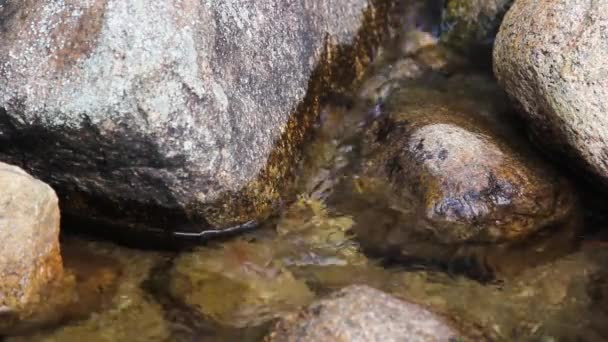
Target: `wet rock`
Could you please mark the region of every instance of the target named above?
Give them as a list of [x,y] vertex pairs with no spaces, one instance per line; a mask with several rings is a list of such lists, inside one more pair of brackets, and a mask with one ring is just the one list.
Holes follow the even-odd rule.
[[506,16],[496,40],[494,55],[494,70],[499,82],[518,106],[538,144],[546,149],[549,155],[576,162],[570,164],[589,171],[601,182],[608,185],[608,156],[605,151],[608,141],[608,120],[605,115],[608,107],[608,87],[605,81],[608,76],[608,68],[604,62],[608,45],[608,3],[600,1],[533,1],[524,0],[516,2]]
[[367,286],[353,285],[333,294],[328,297],[313,304],[299,313],[291,314],[279,321],[265,341],[443,341],[457,340],[461,335],[448,324],[445,320],[420,306],[400,300],[380,291]]
[[[595,249],[594,251],[576,252],[539,266],[528,269],[498,286],[490,286],[462,277],[453,277],[443,273],[422,270],[415,272],[403,272],[395,277],[390,291],[401,298],[424,303],[435,313],[449,315],[461,330],[472,336],[466,341],[568,341],[572,340],[597,341],[605,340],[608,331],[605,327],[606,315],[590,308],[594,295],[588,292],[590,287],[595,287],[597,278],[605,268],[608,254],[606,249]],[[546,339],[552,335],[553,339]]]
[[272,245],[254,243],[239,239],[225,243],[219,248],[200,248],[191,253],[181,255],[176,261],[171,273],[170,294],[181,302],[222,325],[234,327],[243,327],[260,325],[300,306],[308,304],[314,296],[304,282],[296,279],[293,275],[275,255]]
[[[350,84],[367,63],[368,51],[382,39],[388,2],[357,0],[335,2],[279,3],[271,1],[236,1],[217,3],[194,1],[150,3],[140,0],[99,0],[86,2],[73,0],[59,3],[55,1],[10,1],[0,7],[0,116],[0,156],[24,167],[54,186],[62,198],[65,212],[119,227],[201,230],[228,226],[267,216],[289,188],[289,180],[300,143],[314,120],[320,96],[332,84]],[[339,63],[340,73],[332,69]]]
[[0,253],[0,330],[6,328],[7,323],[30,316],[46,301],[45,296],[61,277],[63,273],[62,261],[59,244],[59,223],[60,217],[57,197],[51,187],[32,177],[18,167],[0,163],[0,239],[2,246]]
[[351,216],[334,214],[327,208],[323,202],[309,198],[301,198],[289,207],[283,214],[276,227],[278,235],[274,243],[274,254],[288,266],[343,266],[366,265],[368,260],[360,251],[358,245],[355,241],[351,229],[354,223]]
[[[327,287],[338,284],[345,278],[351,281],[357,277],[375,278],[379,281],[381,272],[374,268],[360,250],[351,231],[354,222],[350,216],[335,214],[320,201],[302,196],[288,207],[277,220],[271,231],[263,228],[234,240],[222,242],[184,254],[175,260],[169,275],[168,293],[178,302],[221,325],[236,328],[258,326],[310,302],[314,296],[309,286]],[[366,270],[373,269],[373,275]]]
[[143,285],[155,267],[163,262],[163,255],[156,251],[145,251],[127,248],[104,242],[92,241],[71,236],[62,241],[63,250],[67,252],[64,256],[65,268],[75,276],[77,291],[73,296],[70,303],[61,307],[55,307],[48,313],[54,324],[43,328],[35,326],[23,331],[16,336],[10,336],[5,339],[12,342],[29,341],[158,341],[176,340],[172,335],[171,323],[165,319],[164,309],[159,302],[159,298],[154,297],[143,289]]
[[442,32],[441,39],[451,45],[466,53],[470,54],[479,53],[479,49],[489,53],[503,17],[506,12],[513,2],[513,0],[447,0],[442,17]]
[[342,192],[342,196],[357,199],[342,211],[354,214],[356,232],[362,244],[371,250],[386,254],[396,253],[401,258],[421,258],[450,260],[463,250],[479,248],[483,250],[500,251],[500,245],[521,242],[542,233],[553,234],[564,228],[568,233],[566,239],[571,246],[578,223],[577,199],[569,182],[534,154],[524,140],[513,131],[500,114],[488,112],[483,106],[474,107],[459,103],[436,90],[410,86],[395,92],[383,104],[383,115],[367,129],[363,143],[361,169]]

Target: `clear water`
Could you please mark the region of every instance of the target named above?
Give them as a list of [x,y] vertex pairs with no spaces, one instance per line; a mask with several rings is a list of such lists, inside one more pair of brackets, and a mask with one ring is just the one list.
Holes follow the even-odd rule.
[[[179,252],[134,249],[107,242],[67,235],[62,238],[62,252],[72,285],[66,288],[73,300],[40,321],[28,322],[5,341],[261,341],[276,318],[311,302],[317,297],[350,284],[367,284],[425,306],[443,315],[476,340],[509,341],[599,341],[608,339],[608,244],[594,233],[605,221],[591,208],[578,245],[573,249],[571,235],[557,233],[542,237],[499,255],[502,271],[482,279],[467,271],[477,266],[465,256],[455,259],[455,264],[439,265],[421,260],[406,262],[374,257],[363,252],[353,232],[356,226],[392,224],[400,218],[390,206],[391,198],[387,191],[362,184],[357,194],[343,185],[356,177],[361,128],[377,116],[382,97],[396,87],[412,89],[413,93],[431,89],[441,91],[442,99],[462,108],[473,108],[481,112],[497,111],[508,112],[508,104],[487,71],[467,67],[464,61],[441,47],[431,46],[409,55],[391,48],[405,42],[401,39],[379,54],[374,66],[364,80],[349,93],[330,100],[324,107],[314,137],[306,146],[306,154],[298,184],[301,192],[297,200],[258,230],[241,236]],[[405,43],[418,45],[434,41],[429,35],[407,37]],[[506,120],[505,131],[518,131],[517,123]],[[424,73],[415,66],[426,65]]]

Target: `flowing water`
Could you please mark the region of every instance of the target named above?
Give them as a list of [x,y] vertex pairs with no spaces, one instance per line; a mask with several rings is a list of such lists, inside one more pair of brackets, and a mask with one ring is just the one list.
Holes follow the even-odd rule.
[[[423,305],[443,315],[476,340],[509,341],[600,341],[608,338],[608,245],[596,236],[605,221],[590,204],[577,244],[573,247],[571,234],[556,232],[548,236],[540,236],[499,255],[501,270],[480,268],[472,256],[458,248],[448,251],[438,251],[427,245],[416,246],[427,254],[450,253],[456,256],[446,263],[422,258],[407,261],[367,252],[365,242],[357,239],[358,230],[395,225],[402,216],[394,207],[390,192],[378,185],[361,183],[356,176],[361,158],[362,130],[382,114],[382,100],[394,89],[406,89],[417,98],[433,101],[438,90],[444,103],[485,112],[509,113],[510,107],[488,71],[469,67],[463,59],[435,43],[433,35],[419,32],[390,42],[405,48],[381,50],[368,75],[349,92],[330,97],[319,116],[318,126],[307,146],[298,181],[300,194],[278,214],[256,230],[229,239],[213,241],[177,252],[138,249],[66,233],[62,238],[62,253],[72,284],[69,288],[75,299],[56,312],[52,320],[29,323],[4,340],[14,341],[261,341],[276,318],[334,290],[352,284],[366,284]],[[514,118],[505,121],[511,131],[521,130]]]

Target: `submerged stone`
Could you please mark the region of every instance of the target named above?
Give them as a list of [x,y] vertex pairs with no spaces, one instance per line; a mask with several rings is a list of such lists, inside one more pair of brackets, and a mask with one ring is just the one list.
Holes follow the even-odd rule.
[[[308,286],[312,279],[331,278],[332,269],[341,274],[349,273],[351,277],[371,267],[355,241],[351,231],[353,223],[352,217],[331,213],[321,201],[303,197],[288,207],[281,217],[277,219],[276,233],[271,237],[248,241],[246,237],[224,242],[215,247],[199,248],[176,259],[170,275],[169,291],[174,298],[222,325],[241,328],[260,325],[310,302],[315,297]],[[305,279],[299,279],[303,274]]]
[[383,115],[367,129],[362,146],[361,170],[346,185],[342,195],[354,198],[352,206],[343,210],[353,213],[356,222],[355,229],[359,240],[368,249],[385,254],[396,254],[401,258],[417,258],[449,261],[464,249],[492,251],[501,251],[505,245],[521,243],[540,235],[551,235],[565,230],[567,244],[572,245],[575,233],[580,226],[576,194],[567,180],[536,155],[519,135],[513,133],[499,113],[493,113],[480,106],[476,110],[434,90],[412,86],[403,88],[391,94],[383,104]]
[[280,259],[275,259],[271,245],[251,243],[243,240],[235,240],[223,244],[220,249],[200,248],[191,253],[181,255],[175,262],[171,275],[170,291],[171,295],[190,307],[194,308],[200,313],[225,326],[240,327],[254,326],[262,324],[300,306],[308,304],[314,296],[304,282],[296,279],[282,263]]
[[[476,281],[462,277],[454,277],[443,273],[430,271],[404,272],[394,276],[390,292],[402,298],[427,305],[434,312],[448,316],[456,322],[458,326],[472,336],[468,341],[604,341],[607,335],[605,306],[601,308],[597,291],[605,290],[606,282],[602,283],[608,259],[608,249],[595,247],[576,252],[539,266],[526,269],[518,275],[498,285],[481,284]],[[533,252],[526,257],[534,258]]]
[[130,249],[107,243],[95,242],[71,236],[62,241],[66,271],[74,275],[76,288],[66,305],[53,307],[49,312],[49,317],[45,319],[53,324],[38,325],[36,321],[32,322],[28,329],[22,331],[16,336],[8,336],[5,340],[14,342],[23,341],[164,341],[173,340],[171,322],[166,320],[164,309],[157,298],[153,297],[143,289],[143,285],[155,267],[162,262],[162,255],[158,252]]
[[308,198],[301,198],[288,208],[277,223],[278,238],[273,242],[276,257],[281,258],[287,266],[345,266],[366,265],[368,260],[360,251],[352,233],[353,218],[347,215],[340,215],[330,212],[323,202]]
[[281,319],[275,326],[266,341],[270,342],[299,341],[326,341],[330,342],[361,341],[377,342],[392,341],[450,341],[459,339],[461,335],[442,318],[418,305],[400,300],[392,296],[370,287],[358,285],[353,285],[335,293],[324,299],[318,301],[300,312],[291,314]]

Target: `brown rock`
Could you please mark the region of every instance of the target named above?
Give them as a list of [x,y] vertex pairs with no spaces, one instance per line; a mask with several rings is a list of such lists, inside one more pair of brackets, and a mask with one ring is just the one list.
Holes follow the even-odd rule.
[[589,171],[604,185],[608,184],[608,92],[608,67],[605,63],[608,49],[608,2],[587,0],[582,1],[560,0],[518,0],[506,15],[496,40],[494,52],[494,71],[500,83],[518,106],[538,144],[546,149],[552,157],[560,156],[579,163],[567,163]]
[[[0,316],[25,317],[32,313],[43,299],[43,294],[54,281],[61,278],[63,271],[59,245],[59,213],[58,200],[53,190],[42,182],[33,178],[18,167],[0,163],[0,239],[2,246],[0,253]],[[4,325],[0,323],[0,329]]]
[[175,264],[170,275],[169,291],[173,297],[205,316],[225,326],[241,328],[263,324],[297,307],[308,304],[314,297],[304,281],[296,278],[284,264],[282,260],[274,255],[274,249],[271,245],[249,242],[237,239],[224,244],[219,249],[211,248],[199,248],[190,253],[185,253],[175,260]]
[[396,252],[403,257],[449,260],[464,247],[498,250],[501,244],[519,243],[541,232],[556,232],[563,228],[569,232],[566,240],[571,242],[578,223],[577,199],[569,182],[536,155],[519,135],[512,133],[500,115],[482,110],[483,104],[476,109],[460,104],[438,91],[411,86],[392,93],[383,105],[383,117],[371,125],[364,140],[362,170],[347,187],[356,204],[354,208],[343,209],[346,213],[354,212],[357,234],[365,247],[381,253]]
[[307,341],[346,342],[364,342],[417,341],[421,342],[440,341],[449,341],[457,338],[461,335],[443,319],[433,313],[418,305],[403,301],[380,291],[366,286],[352,285],[325,298],[297,313],[288,315],[278,322],[271,333],[265,340],[269,342]]

